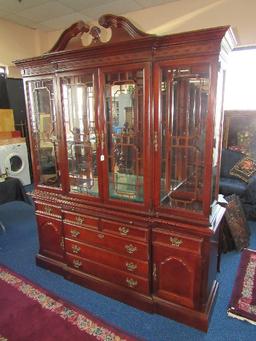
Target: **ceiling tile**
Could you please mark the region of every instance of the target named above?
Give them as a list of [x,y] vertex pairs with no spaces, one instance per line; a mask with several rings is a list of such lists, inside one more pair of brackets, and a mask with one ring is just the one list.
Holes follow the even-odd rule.
[[88,18],[81,14],[77,13],[73,13],[68,15],[60,17],[45,21],[41,22],[40,24],[53,30],[59,30],[64,28],[65,29],[69,27],[71,25],[80,20],[87,21],[88,21]]
[[12,13],[6,11],[2,11],[1,9],[0,14],[0,18],[6,19],[4,18],[8,19],[12,14]]
[[23,11],[19,12],[19,15],[24,17],[25,18],[36,20],[40,22],[49,19],[55,18],[69,14],[73,12],[73,10],[63,5],[56,1],[51,1],[36,7],[30,8]]
[[114,0],[116,1],[106,2],[102,5],[98,6],[94,8],[91,8],[87,11],[82,11],[82,13],[93,19],[98,19],[101,15],[106,14],[116,14],[114,15],[123,14],[131,11],[135,11],[141,9],[141,6],[140,6],[133,0],[128,1],[124,0]]
[[167,3],[170,3],[178,1],[179,0],[135,0],[136,2],[144,8],[146,8],[156,6]]
[[106,0],[72,0],[74,1],[66,0],[56,0],[60,3],[61,3],[66,6],[78,11],[82,10],[86,10],[88,8],[96,7],[106,3]]
[[[1,11],[4,10],[8,11],[12,13],[17,13],[26,9],[38,6],[51,1],[52,0],[23,0],[20,2],[17,0],[0,0],[0,9]],[[1,12],[0,14],[1,16]]]
[[[42,22],[43,23],[37,23],[37,29],[45,32],[49,32],[53,31],[53,30],[51,27],[49,27]],[[54,28],[54,30],[54,32],[55,30]]]
[[[17,0],[0,0],[0,18],[11,21],[24,26],[48,31],[57,27],[62,29],[66,28],[72,18],[76,21],[82,14],[82,17],[89,21],[96,20],[102,15],[108,13],[119,15],[123,15],[129,12],[162,4],[175,2],[180,0],[100,0],[23,0],[20,2]],[[64,18],[59,20],[54,24],[55,18],[60,18]],[[64,27],[60,27],[62,22]]]
[[6,17],[7,20],[23,26],[25,27],[32,28],[36,28],[37,26],[37,22],[31,19],[25,18],[15,14],[8,14],[10,15]]

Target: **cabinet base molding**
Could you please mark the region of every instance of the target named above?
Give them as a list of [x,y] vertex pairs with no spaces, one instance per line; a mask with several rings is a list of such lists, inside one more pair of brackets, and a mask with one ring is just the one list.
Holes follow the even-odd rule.
[[215,280],[207,302],[203,311],[197,311],[190,308],[166,301],[156,296],[148,296],[132,291],[127,293],[127,289],[115,284],[109,282],[88,274],[86,274],[68,267],[65,263],[60,262],[39,254],[36,256],[36,264],[39,266],[52,271],[61,275],[66,279],[92,290],[122,302],[149,313],[156,313],[167,317],[202,331],[207,332],[219,285]]
[[153,301],[151,296],[147,296],[133,291],[128,292],[127,289],[115,284],[99,278],[95,277],[91,275],[82,273],[73,269],[69,269],[66,273],[65,279],[69,280],[85,287],[92,290],[127,304],[150,313],[154,313]]
[[154,296],[153,297],[155,312],[161,315],[163,315],[176,321],[187,325],[205,332],[207,332],[209,325],[211,316],[215,302],[219,284],[216,280],[214,283],[205,308],[206,309],[202,311],[198,311],[170,302],[166,301],[158,297]]
[[52,259],[40,254],[37,254],[36,259],[36,265],[37,265],[46,269],[54,272],[63,276],[65,275],[65,267],[66,267],[65,263]]

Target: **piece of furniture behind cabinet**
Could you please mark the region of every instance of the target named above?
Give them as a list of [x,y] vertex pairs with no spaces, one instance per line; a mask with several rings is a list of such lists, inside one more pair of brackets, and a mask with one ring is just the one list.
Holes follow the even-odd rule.
[[[113,30],[110,41],[102,43],[100,27],[90,27],[82,22],[78,22],[65,31],[51,50],[42,56],[15,62],[22,69],[26,94],[35,184],[35,196],[40,248],[37,258],[38,264],[63,274],[66,278],[132,305],[148,311],[160,313],[197,328],[207,331],[210,315],[217,290],[216,271],[218,235],[225,209],[218,204],[219,156],[222,127],[222,116],[221,105],[225,57],[235,42],[230,27],[221,27],[160,37],[142,32],[124,18],[106,14],[99,19],[99,26]],[[83,46],[81,33],[92,35],[91,45]]]

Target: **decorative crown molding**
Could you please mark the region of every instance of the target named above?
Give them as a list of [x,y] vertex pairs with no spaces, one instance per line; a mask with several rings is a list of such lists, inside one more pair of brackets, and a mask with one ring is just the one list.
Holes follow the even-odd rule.
[[[127,19],[121,16],[116,16],[111,14],[107,14],[99,17],[99,25],[107,29],[111,29],[111,39],[107,42],[118,42],[137,39],[142,38],[149,37],[153,36],[142,31],[137,28]],[[68,48],[73,38],[77,38],[75,44],[72,45],[72,48],[80,48],[84,47],[82,42],[81,37],[85,32],[92,36],[92,40],[91,45],[107,44],[101,40],[101,31],[100,27],[96,26],[91,27],[87,24],[81,21],[75,23],[65,30],[61,35],[58,40],[48,53],[62,51]]]

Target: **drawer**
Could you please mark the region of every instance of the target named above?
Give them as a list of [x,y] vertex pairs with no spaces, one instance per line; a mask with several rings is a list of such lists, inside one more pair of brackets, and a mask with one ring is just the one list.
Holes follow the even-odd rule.
[[116,284],[120,285],[134,291],[139,292],[145,294],[149,294],[149,283],[148,279],[142,278],[133,274],[129,274],[106,266],[101,264],[96,263],[83,258],[67,254],[66,257],[67,264],[71,267],[87,274],[90,274],[102,279],[110,282]]
[[148,239],[148,229],[146,228],[136,226],[119,222],[115,222],[108,220],[102,220],[102,230],[108,232],[113,233],[119,236],[138,239],[145,241]]
[[36,208],[36,212],[40,213],[41,214],[49,216],[56,216],[61,217],[61,208],[57,206],[50,204],[36,201],[35,204]]
[[69,239],[65,239],[65,250],[69,253],[98,263],[106,265],[119,270],[124,271],[130,274],[133,274],[144,277],[148,278],[148,261],[142,261],[135,259],[131,259],[128,257],[122,256],[116,253],[109,251],[93,246],[83,244]]
[[99,219],[97,218],[81,214],[71,212],[63,211],[64,221],[66,222],[80,226],[89,226],[95,228],[97,228],[99,223]]
[[75,213],[73,212],[69,212],[63,211],[64,221],[68,223],[73,224],[80,226],[89,226],[93,228],[97,228],[99,224],[99,218],[97,218],[89,216],[82,214]]
[[192,237],[175,232],[157,229],[153,229],[152,232],[152,237],[153,243],[159,243],[163,244],[172,248],[188,250],[194,252],[198,254],[201,254],[203,242],[203,238],[198,238]]
[[146,243],[130,240],[126,238],[117,237],[110,234],[105,233],[64,223],[64,229],[65,237],[70,239],[79,241],[83,243],[89,244],[102,247],[102,248],[117,252],[127,256],[138,258],[142,260],[148,260],[148,247]]

